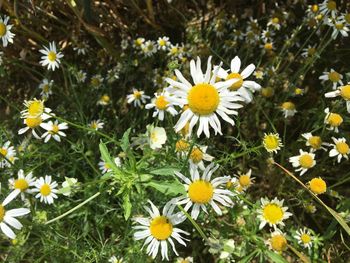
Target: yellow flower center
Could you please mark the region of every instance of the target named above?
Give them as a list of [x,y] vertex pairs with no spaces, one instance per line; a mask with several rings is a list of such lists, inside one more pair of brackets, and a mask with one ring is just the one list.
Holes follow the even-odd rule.
[[6,210],[5,210],[4,206],[0,204],[0,222],[2,222],[5,215]]
[[312,192],[314,192],[316,194],[321,194],[325,192],[326,192],[327,187],[326,183],[323,179],[319,178],[314,178],[309,182],[309,186]]
[[209,115],[213,113],[217,108],[219,104],[220,100],[219,94],[217,90],[214,86],[205,83],[201,83],[196,85],[192,87],[188,94],[188,105],[192,112],[199,115]]
[[41,117],[36,117],[38,118],[27,118],[26,117],[25,122],[28,127],[33,129],[34,128],[38,127],[42,122],[42,121]]
[[239,182],[242,187],[248,187],[251,183],[250,176],[246,175],[241,175],[239,178]]
[[165,110],[168,106],[168,102],[162,94],[161,96],[160,96],[155,100],[155,104],[158,109],[161,110]]
[[304,91],[303,89],[299,88],[295,88],[295,91],[294,91],[296,95],[302,95]]
[[43,101],[37,100],[29,102],[28,110],[29,116],[33,117],[37,117],[43,114],[44,109],[44,105]]
[[335,25],[336,29],[341,30],[343,29],[345,25],[343,24],[345,23],[336,23]]
[[330,113],[327,119],[329,124],[334,127],[337,127],[341,125],[343,121],[343,119],[339,114],[335,113]]
[[299,162],[300,166],[307,169],[312,167],[313,165],[314,160],[313,159],[311,155],[307,154],[304,154],[299,157]]
[[46,196],[50,195],[51,191],[51,189],[50,185],[49,185],[45,183],[45,184],[42,185],[40,189],[40,191],[41,195]]
[[104,166],[105,169],[108,170],[111,168],[109,164],[107,163],[105,163]]
[[45,84],[42,89],[43,89],[44,94],[45,93],[48,93],[50,89],[49,85],[47,84]]
[[278,234],[271,237],[270,243],[272,248],[276,251],[280,252],[286,249],[287,245],[287,241],[286,238],[282,235],[280,234]]
[[184,127],[180,130],[180,134],[185,137],[189,132],[189,122],[187,122]]
[[348,153],[349,151],[349,145],[347,143],[343,142],[340,142],[336,143],[336,148],[339,153],[344,155]]
[[237,79],[239,80],[235,82],[235,83],[231,85],[229,89],[232,91],[236,91],[237,90],[241,87],[243,83],[243,79],[241,75],[238,73],[231,73],[227,76],[226,80],[233,79]]
[[261,92],[263,97],[269,98],[273,96],[274,95],[274,91],[272,87],[265,87],[267,88],[262,88]]
[[14,188],[17,189],[21,190],[22,192],[26,190],[29,186],[28,182],[23,178],[21,178],[16,180],[15,180],[14,184]]
[[341,87],[340,91],[340,95],[346,100],[350,100],[350,85],[346,85],[342,87]]
[[303,234],[302,234],[300,238],[303,243],[306,244],[310,242],[311,240],[311,239],[310,235],[309,235],[305,233]]
[[1,154],[4,158],[6,156],[8,151],[6,151],[8,150],[4,148],[0,148],[0,156]]
[[138,100],[139,99],[140,99],[142,95],[141,92],[137,91],[134,91],[133,96],[134,94],[134,98]]
[[91,124],[91,128],[96,129],[98,128],[98,126],[96,122],[92,122]]
[[275,224],[282,220],[283,218],[284,213],[281,207],[276,204],[271,203],[266,205],[265,205],[263,209],[263,216],[266,221],[271,224]]
[[159,41],[159,45],[161,46],[165,46],[166,44],[166,42],[162,39],[160,40]]
[[176,151],[178,152],[182,152],[187,150],[190,146],[190,144],[186,141],[183,139],[181,139],[177,141],[175,147],[176,147]]
[[0,37],[4,36],[6,34],[7,30],[6,25],[4,23],[0,23]]
[[52,51],[49,51],[48,55],[47,56],[49,61],[54,62],[56,59],[56,53]]
[[288,110],[295,110],[295,104],[291,102],[284,102],[281,106],[283,109]]
[[313,6],[312,4],[311,11],[314,13],[318,12],[319,8],[320,7],[316,4],[314,4]]
[[315,149],[319,149],[321,147],[322,141],[320,137],[318,136],[313,136],[309,138],[308,141],[311,147]]
[[308,54],[309,56],[313,56],[315,54],[316,50],[314,47],[310,47],[312,48],[308,48]]
[[334,71],[333,71],[329,73],[328,74],[329,81],[330,80],[333,82],[338,82],[340,79],[340,74],[338,72]]
[[90,81],[90,83],[94,86],[99,86],[100,84],[100,79],[96,77],[92,77]]
[[107,95],[103,95],[101,98],[102,101],[106,103],[109,103],[110,99],[111,98]]
[[265,43],[264,45],[264,49],[268,50],[269,51],[273,49],[273,44],[271,43]]
[[163,216],[158,216],[151,221],[150,226],[150,231],[152,236],[158,240],[165,240],[170,237],[173,231],[173,226],[167,217]]
[[202,161],[203,157],[203,153],[199,148],[195,147],[196,148],[193,148],[190,155],[190,159],[195,163],[200,163],[198,162]]
[[328,1],[327,6],[328,9],[331,10],[336,10],[337,6],[336,2],[331,0],[332,1]]
[[189,185],[188,193],[190,198],[192,202],[200,204],[205,204],[209,202],[212,199],[214,191],[212,184],[209,182],[201,180],[196,180],[198,181],[195,181]]
[[272,19],[272,23],[275,24],[279,24],[279,18],[275,17]]
[[136,39],[135,43],[137,46],[141,46],[143,42],[143,39],[139,38],[137,39]]
[[177,47],[173,47],[170,49],[170,53],[173,55],[177,54],[178,52],[178,48]]
[[273,134],[268,134],[270,135],[265,135],[264,140],[263,142],[266,149],[269,150],[274,150],[278,148],[280,143],[279,137]]
[[56,124],[55,123],[52,127],[52,130],[50,131],[48,131],[52,134],[57,134],[59,131],[59,126]]

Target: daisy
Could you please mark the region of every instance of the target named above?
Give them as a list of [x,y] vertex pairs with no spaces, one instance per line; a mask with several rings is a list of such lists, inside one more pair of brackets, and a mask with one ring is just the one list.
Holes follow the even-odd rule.
[[49,80],[45,78],[40,84],[38,88],[41,90],[40,96],[41,95],[44,100],[48,99],[51,94],[52,96],[52,92],[53,80],[49,81]]
[[[251,102],[253,98],[252,94],[257,90],[261,90],[261,86],[257,83],[249,80],[244,80],[247,78],[254,72],[255,68],[254,64],[248,65],[240,74],[241,62],[240,58],[237,56],[231,60],[231,66],[230,71],[225,70],[220,67],[217,74],[219,78],[226,79],[224,80],[236,79],[236,81],[228,88],[232,91],[237,91],[244,98],[247,103]],[[215,71],[215,66],[214,69]]]
[[42,66],[46,66],[47,65],[49,70],[51,69],[54,71],[56,67],[59,68],[60,60],[63,56],[64,55],[60,52],[57,52],[55,42],[51,42],[49,43],[49,47],[48,49],[45,45],[44,47],[45,48],[38,51],[44,55],[40,58],[43,59],[39,62]]
[[345,22],[344,17],[338,17],[336,20],[332,19],[327,19],[329,20],[325,23],[329,26],[333,28],[332,37],[334,39],[336,39],[339,34],[340,33],[343,37],[347,37],[348,35],[349,29],[346,25],[346,20]]
[[312,57],[316,54],[316,50],[315,46],[312,46],[310,45],[306,48],[304,48],[302,53],[300,54],[304,57]]
[[113,263],[123,263],[124,262],[123,258],[117,258],[116,256],[112,256],[108,261],[108,262]]
[[285,118],[292,117],[294,116],[297,111],[294,103],[293,103],[289,101],[282,103],[280,107],[283,113]]
[[298,229],[300,230],[296,231],[296,235],[293,237],[298,240],[298,243],[304,246],[304,248],[312,249],[311,248],[313,243],[314,238],[311,234],[310,230],[306,228],[302,228],[304,229]]
[[326,108],[324,112],[326,113],[326,115],[324,121],[325,124],[329,124],[330,127],[326,129],[330,130],[334,130],[334,132],[338,133],[339,131],[338,127],[343,123],[343,119],[341,115],[336,113],[331,112],[330,113],[329,108]]
[[51,111],[52,110],[44,106],[45,101],[43,100],[39,100],[35,98],[33,100],[27,101],[25,99],[24,104],[24,105],[26,108],[25,110],[21,111],[21,118],[33,118],[42,117],[42,119],[46,119],[50,118],[50,115],[48,115]]
[[332,18],[336,18],[337,14],[337,6],[336,1],[332,0],[324,0],[319,6],[320,13],[325,16],[327,16],[330,12],[330,14]]
[[306,11],[309,17],[315,16],[315,14],[317,14],[319,10],[319,6],[318,4],[314,4],[312,5],[308,5],[307,11]]
[[33,186],[34,186],[35,177],[34,179],[32,173],[33,172],[31,172],[26,175],[24,175],[24,171],[22,169],[18,171],[18,175],[17,179],[13,178],[9,179],[9,185],[12,190],[13,188],[13,191],[9,194],[8,198],[12,200],[12,199],[16,198],[20,193],[21,195],[21,199],[24,200],[25,198],[25,193],[32,193],[32,189],[28,189]]
[[268,151],[270,153],[277,153],[278,149],[279,151],[283,145],[280,138],[278,133],[270,133],[266,134],[265,132],[263,140],[263,145],[267,152]]
[[261,222],[258,229],[262,229],[267,223],[270,227],[272,227],[276,230],[278,226],[284,227],[283,226],[285,225],[283,221],[293,215],[289,212],[287,212],[288,208],[287,207],[283,207],[283,202],[284,202],[283,198],[280,202],[276,197],[271,201],[267,198],[261,198],[261,208],[257,211],[258,213],[258,218]]
[[46,117],[38,117],[34,118],[30,117],[25,118],[23,123],[27,126],[23,128],[21,128],[18,132],[18,134],[23,134],[29,130],[33,130],[32,131],[33,136],[37,139],[41,139],[41,137],[36,133],[36,129],[40,127],[44,128],[43,127],[43,120],[45,120],[50,117],[49,115],[45,116],[44,114],[42,115]]
[[154,93],[155,97],[152,102],[146,105],[145,108],[148,109],[155,108],[155,110],[152,116],[153,117],[159,116],[158,117],[158,119],[161,121],[165,120],[164,119],[164,115],[165,111],[169,112],[172,116],[174,116],[178,113],[177,112],[174,108],[169,102],[169,98],[168,100],[169,94],[166,92],[162,92],[159,96],[156,92],[155,95]]
[[212,174],[217,170],[219,166],[212,163],[207,166],[203,172],[202,176],[201,178],[197,169],[190,169],[191,179],[188,178],[178,172],[174,172],[181,180],[185,182],[184,186],[187,192],[186,196],[179,197],[175,199],[178,204],[185,204],[184,210],[188,211],[192,206],[191,216],[193,219],[197,219],[201,209],[207,213],[206,205],[210,205],[218,215],[222,215],[222,212],[217,203],[217,202],[224,206],[230,207],[234,204],[230,197],[235,195],[230,191],[221,187],[223,185],[225,186],[228,181],[230,180],[230,176],[218,177],[212,180],[211,179]]
[[47,123],[43,123],[41,126],[42,128],[46,130],[46,131],[41,137],[42,139],[45,138],[44,140],[45,144],[47,142],[52,138],[57,141],[60,142],[61,140],[60,136],[62,137],[66,137],[66,134],[61,130],[65,130],[68,129],[68,124],[64,122],[62,123],[58,123],[58,121],[56,119],[55,122],[50,121]]
[[106,105],[110,104],[111,101],[109,96],[106,94],[105,94],[98,100],[97,105],[107,106]]
[[144,91],[140,91],[136,89],[133,89],[133,93],[128,95],[127,96],[127,103],[129,104],[133,102],[135,108],[136,106],[141,107],[141,102],[143,105],[146,101],[146,99],[150,99],[150,97],[146,95],[144,95]]
[[97,75],[92,76],[90,80],[90,84],[95,88],[99,88],[103,83],[104,79],[100,74],[95,74]]
[[149,200],[148,201],[151,207],[150,208],[145,206],[145,210],[149,213],[150,217],[137,217],[133,219],[136,222],[140,224],[140,225],[133,227],[136,231],[134,235],[135,240],[145,239],[143,247],[147,245],[146,253],[154,259],[157,255],[160,247],[162,260],[166,259],[169,260],[168,253],[168,242],[170,244],[174,253],[178,256],[173,239],[174,239],[179,243],[184,246],[186,246],[185,240],[188,241],[180,234],[188,235],[190,234],[176,227],[175,226],[183,222],[186,218],[182,213],[174,213],[175,206],[171,201],[166,204],[163,209],[161,214],[157,207]]
[[329,155],[330,157],[334,157],[337,156],[337,160],[339,164],[342,158],[343,157],[348,160],[349,158],[348,156],[350,152],[350,148],[348,144],[347,145],[346,140],[344,137],[338,139],[334,137],[332,137],[334,144],[329,144],[334,148],[330,150]]
[[[101,160],[98,164],[100,170],[102,174],[104,174],[108,172],[112,171],[112,170],[108,163],[104,162],[101,158]],[[115,157],[117,158],[114,158],[114,162],[117,167],[121,167],[121,161],[119,157]]]
[[298,169],[294,170],[297,172],[300,171],[300,176],[301,176],[308,171],[307,170],[315,166],[316,165],[316,161],[314,160],[315,156],[315,154],[310,152],[306,152],[300,149],[299,151],[300,155],[294,156],[289,158],[289,162],[291,162],[293,167]]
[[[214,157],[206,153],[208,147],[206,146],[199,146],[201,147],[194,146],[189,156],[189,158],[188,160],[190,165],[190,169],[196,169],[197,167],[202,170],[205,170],[204,162],[202,161],[206,161],[211,162],[214,158]],[[187,152],[185,156],[187,157]]]
[[15,239],[16,237],[15,233],[13,231],[10,227],[10,226],[18,230],[19,230],[24,226],[15,218],[17,217],[25,215],[31,212],[30,211],[30,210],[26,208],[20,208],[8,210],[4,208],[12,201],[14,199],[9,196],[5,198],[5,199],[0,205],[0,228],[3,233],[8,237],[11,239]]
[[251,177],[251,173],[252,171],[250,168],[249,171],[246,173],[241,173],[237,175],[235,175],[235,182],[233,182],[236,187],[235,188],[236,191],[241,192],[246,191],[254,182],[255,177]]
[[201,61],[198,56],[197,63],[193,59],[190,63],[190,68],[191,74],[194,84],[194,86],[189,82],[183,76],[176,68],[175,73],[179,81],[176,81],[170,78],[166,78],[166,81],[175,88],[171,97],[170,98],[175,104],[184,105],[188,105],[188,108],[182,113],[180,118],[174,127],[177,133],[185,126],[187,122],[190,122],[189,128],[190,134],[193,127],[199,122],[197,133],[198,138],[204,130],[206,137],[210,138],[209,125],[214,129],[215,133],[222,134],[221,129],[221,124],[218,115],[227,122],[234,126],[235,122],[227,115],[236,115],[239,113],[235,110],[243,106],[235,102],[245,100],[236,92],[231,92],[227,89],[238,80],[234,79],[215,83],[218,70],[221,68],[217,66],[212,75],[211,56],[208,60],[206,73],[204,75],[201,68]]
[[10,141],[6,141],[0,148],[0,168],[9,167],[12,165],[17,158],[16,157],[16,152],[14,146],[11,146],[11,142]]
[[268,28],[269,26],[275,29],[276,30],[280,30],[281,26],[280,23],[280,19],[278,17],[274,17],[270,19],[270,20],[267,24]]
[[144,38],[140,37],[136,39],[135,39],[133,43],[133,47],[138,48],[142,48],[140,47],[144,44],[145,40]]
[[342,80],[343,76],[339,73],[337,72],[333,69],[332,68],[329,72],[325,71],[319,78],[322,82],[324,82],[328,80],[332,82],[333,84],[333,89],[334,91],[337,87],[337,85],[339,85],[343,86],[343,84]]
[[141,48],[146,57],[150,57],[151,56],[155,53],[157,52],[157,48],[155,43],[153,42],[155,41],[149,40],[147,41],[143,44],[142,44]]
[[53,181],[52,180],[51,176],[46,175],[45,178],[41,177],[34,182],[35,189],[31,190],[34,192],[38,192],[35,197],[36,198],[40,198],[40,202],[43,202],[47,204],[52,204],[54,203],[54,199],[58,199],[56,194],[58,191],[57,186],[58,186],[57,182]]
[[306,133],[302,134],[302,137],[306,139],[306,146],[310,146],[310,151],[313,152],[320,149],[326,150],[326,148],[322,147],[322,145],[327,146],[329,145],[327,143],[323,143],[321,137],[319,136],[315,136],[310,132],[308,133]]
[[350,83],[347,84],[347,85],[339,87],[335,91],[329,92],[325,94],[325,97],[329,98],[333,98],[339,96],[341,96],[346,102],[346,107],[348,112],[350,113]]
[[87,73],[82,70],[79,70],[75,75],[76,79],[78,83],[81,83],[85,82],[87,75]]
[[90,128],[96,131],[102,129],[103,129],[104,125],[104,124],[101,120],[97,119],[99,120],[95,120],[91,121],[89,125],[88,124],[89,128]]
[[308,185],[311,191],[316,195],[325,193],[327,189],[327,185],[325,181],[321,178],[320,177],[318,178],[314,178],[308,182]]
[[264,30],[263,30],[261,34],[261,39],[262,39],[264,43],[269,43],[273,40],[274,34],[274,32],[268,29]]
[[165,50],[163,51],[167,50],[167,49],[171,44],[169,40],[169,37],[163,36],[165,37],[159,38],[158,37],[157,44],[157,48],[160,50]]
[[271,237],[267,242],[268,245],[270,249],[280,254],[281,253],[287,249],[287,240],[282,232],[278,230],[275,230],[275,231],[271,233]]
[[1,15],[0,18],[0,39],[2,40],[3,46],[4,47],[5,47],[9,44],[7,43],[13,43],[13,39],[15,35],[15,34],[10,31],[12,29],[13,25],[8,24],[9,18],[9,17],[5,15],[4,18]]
[[149,125],[147,126],[148,140],[149,144],[151,149],[158,149],[162,148],[162,145],[166,143],[167,137],[165,129],[161,127],[154,127],[153,125]]

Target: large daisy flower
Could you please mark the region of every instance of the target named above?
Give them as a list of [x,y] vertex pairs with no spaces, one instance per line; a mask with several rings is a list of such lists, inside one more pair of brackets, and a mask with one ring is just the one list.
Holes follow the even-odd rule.
[[13,43],[13,37],[16,35],[10,31],[13,26],[13,25],[8,24],[9,18],[8,16],[4,16],[4,18],[3,19],[0,15],[0,39],[2,40],[4,48],[5,47],[9,44],[7,43]]
[[37,179],[34,185],[35,189],[31,190],[34,192],[38,192],[35,197],[39,199],[40,197],[40,202],[43,202],[48,204],[52,204],[54,203],[54,199],[58,199],[56,193],[58,193],[57,185],[58,186],[57,182],[53,181],[52,180],[51,176],[46,175],[44,179],[44,177],[39,177],[41,178]]
[[41,61],[39,62],[43,67],[47,66],[48,70],[52,69],[50,70],[54,71],[56,69],[54,68],[59,68],[59,64],[61,63],[60,59],[64,56],[61,52],[57,52],[57,50],[55,42],[50,42],[49,45],[49,47],[43,46],[44,49],[40,49],[39,52],[43,54],[43,56],[41,56]]
[[31,172],[26,175],[24,175],[24,171],[22,169],[18,171],[18,175],[17,179],[13,178],[9,179],[9,186],[14,190],[9,194],[8,198],[12,199],[16,198],[21,193],[21,197],[23,201],[25,197],[24,193],[30,193],[33,191],[29,188],[34,185],[35,178],[33,178],[32,172]]
[[187,109],[183,111],[180,118],[176,124],[175,127],[176,132],[180,131],[189,121],[189,131],[191,132],[193,127],[199,122],[199,126],[197,132],[198,137],[204,132],[207,137],[210,137],[209,125],[214,129],[215,133],[222,134],[221,129],[221,124],[218,115],[227,122],[234,126],[235,122],[227,115],[236,115],[239,113],[235,110],[243,106],[235,102],[245,100],[236,92],[232,92],[227,89],[240,79],[232,79],[216,83],[217,73],[220,67],[217,67],[212,74],[211,56],[208,58],[206,74],[203,74],[201,67],[201,61],[198,57],[197,62],[191,59],[190,66],[190,71],[194,84],[194,85],[184,78],[180,71],[175,70],[175,73],[179,81],[176,81],[170,78],[166,78],[166,81],[173,87],[171,90],[172,96],[168,98],[175,104],[184,105],[188,105]]
[[255,81],[245,80],[247,78],[254,72],[255,68],[254,64],[248,65],[240,74],[241,62],[240,58],[237,56],[231,60],[231,66],[230,70],[225,70],[221,68],[218,71],[217,75],[221,78],[226,80],[233,79],[239,79],[228,88],[232,91],[238,91],[247,103],[251,102],[253,98],[252,94],[257,90],[261,90],[261,86],[257,83]]
[[[174,172],[181,180],[185,182],[184,186],[187,192],[186,196],[179,197],[175,199],[178,204],[185,204],[184,208],[187,212],[192,206],[191,217],[196,220],[198,216],[201,209],[207,213],[206,205],[209,204],[219,216],[222,212],[217,203],[217,202],[224,206],[231,207],[233,204],[231,197],[235,195],[229,190],[225,189],[226,183],[230,180],[230,176],[218,177],[211,180],[212,174],[218,169],[218,165],[214,167],[215,163],[211,163],[211,164],[207,166],[202,175],[201,178],[199,174],[198,169],[190,169],[191,179],[188,178],[178,172]],[[223,185],[222,189],[220,186]]]
[[175,254],[178,255],[175,246],[173,239],[174,239],[182,245],[186,246],[185,239],[181,234],[189,235],[190,234],[178,228],[173,227],[183,222],[186,218],[182,213],[174,213],[175,204],[170,201],[165,205],[161,214],[157,207],[150,201],[149,202],[151,207],[150,208],[146,206],[144,208],[149,214],[151,218],[137,217],[133,219],[141,225],[135,226],[134,229],[137,230],[134,234],[134,238],[137,240],[145,239],[143,247],[147,245],[146,253],[154,258],[157,256],[160,246],[161,250],[162,261],[166,258],[169,261],[168,252],[168,242],[169,242]]

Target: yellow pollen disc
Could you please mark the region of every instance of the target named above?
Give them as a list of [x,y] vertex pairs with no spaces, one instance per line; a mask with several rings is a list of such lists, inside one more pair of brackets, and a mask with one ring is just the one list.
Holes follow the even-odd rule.
[[271,43],[265,43],[264,45],[264,49],[269,50],[269,51],[273,49],[273,44]]
[[306,244],[310,242],[311,240],[311,239],[310,235],[309,235],[305,233],[303,234],[302,234],[300,238],[303,243]]
[[316,194],[321,194],[325,192],[326,192],[327,188],[326,182],[323,179],[319,178],[313,178],[309,183],[310,190]]
[[174,55],[178,53],[178,48],[177,47],[173,47],[170,49],[170,53]]
[[268,135],[267,134],[264,138],[264,144],[265,148],[267,148],[269,150],[274,150],[278,148],[279,146],[279,139],[276,135],[272,134]]
[[0,23],[0,37],[4,36],[6,34],[7,30],[6,25],[4,23]]
[[288,110],[295,110],[295,104],[291,102],[284,102],[281,106],[283,109]]
[[261,91],[262,96],[267,97],[265,98],[269,98],[273,96],[274,95],[274,91],[272,87],[265,87],[267,88],[262,88]]
[[42,119],[39,117],[35,118],[26,118],[25,121],[26,125],[30,128],[35,128],[39,126],[42,122]]
[[0,204],[0,222],[2,222],[6,211],[5,210],[4,206]]
[[316,50],[315,48],[311,47],[312,48],[308,48],[308,55],[311,56],[315,54]]
[[107,163],[105,163],[104,166],[105,169],[109,170],[110,169],[110,165]]
[[311,10],[314,14],[315,13],[319,10],[319,8],[317,4],[313,4],[315,5],[312,5]]
[[340,95],[346,100],[350,100],[350,85],[346,85],[342,87],[341,87],[340,91]]
[[52,127],[52,130],[48,132],[50,132],[52,134],[57,134],[59,132],[59,128],[58,125],[54,124]]
[[214,192],[213,185],[209,182],[201,180],[197,180],[190,184],[189,187],[188,191],[189,197],[190,198],[192,202],[200,204],[206,204],[212,199]]
[[331,80],[333,82],[338,82],[340,79],[340,74],[335,71],[328,73],[328,77],[330,81]]
[[50,89],[49,85],[47,84],[46,83],[43,87],[43,91],[46,93],[48,93]]
[[299,163],[301,167],[306,168],[311,168],[313,164],[314,161],[311,155],[307,154],[304,154],[299,157]]
[[4,148],[1,148],[0,151],[0,155],[4,156],[5,157],[6,156],[8,151]]
[[266,221],[271,224],[275,224],[281,221],[283,218],[284,213],[281,207],[276,204],[271,203],[266,205],[265,205],[263,209],[263,216]]
[[327,6],[328,9],[331,10],[336,10],[337,6],[336,2],[331,0],[332,1],[328,1]]
[[140,99],[142,95],[141,92],[137,91],[136,90],[133,94],[135,99]]
[[344,24],[342,23],[336,23],[335,25],[336,29],[341,30],[344,28]]
[[195,163],[200,163],[198,162],[202,161],[203,157],[203,153],[199,148],[195,147],[196,148],[193,148],[190,155],[190,159]]
[[49,51],[47,56],[49,61],[54,62],[56,59],[56,53],[52,51]]
[[161,46],[165,46],[166,42],[162,39],[160,40],[159,41],[159,45]]
[[238,81],[231,85],[229,88],[231,91],[235,91],[239,89],[242,85],[243,84],[243,80],[242,76],[238,73],[231,73],[227,76],[226,80],[233,79],[238,79]]
[[110,101],[110,97],[107,95],[103,95],[101,98],[102,101],[106,103],[108,103]]
[[32,101],[29,103],[28,110],[29,116],[36,117],[42,115],[44,110],[44,105],[43,101],[35,100],[36,101]]
[[241,175],[239,178],[239,182],[242,187],[248,187],[251,183],[250,177],[247,175]]
[[189,149],[190,144],[186,141],[182,139],[181,139],[177,141],[175,147],[176,147],[176,151],[178,152],[182,152],[187,150],[188,149]]
[[46,196],[50,195],[51,191],[51,189],[50,185],[49,185],[45,183],[45,184],[42,185],[40,189],[40,191],[41,195]]
[[93,86],[97,86],[100,85],[100,79],[96,77],[92,77],[94,78],[91,78],[90,82]]
[[311,147],[315,149],[319,149],[321,147],[322,141],[320,137],[318,136],[313,136],[309,138],[308,141]]
[[334,127],[337,127],[341,125],[343,121],[343,119],[339,114],[335,113],[330,113],[327,119],[329,124]]
[[275,24],[279,24],[279,18],[275,17],[272,19],[272,23]]
[[165,110],[168,106],[168,101],[166,101],[165,97],[161,95],[162,96],[160,96],[155,100],[155,104],[158,109],[161,110]]
[[349,151],[349,145],[347,143],[343,142],[339,142],[336,144],[336,148],[339,153],[344,155],[348,153]]
[[14,184],[14,188],[17,189],[21,190],[22,192],[26,190],[29,186],[28,182],[23,178],[15,180]]
[[216,111],[217,108],[219,104],[220,100],[219,94],[216,88],[210,84],[202,83],[203,84],[198,84],[192,87],[188,94],[188,105],[192,112],[199,115],[209,115]]
[[279,234],[272,237],[271,236],[270,243],[272,248],[276,251],[280,252],[286,249],[287,245],[287,241],[285,237],[282,235]]
[[233,186],[233,183],[230,181],[229,180],[226,184],[226,188],[229,189]]
[[173,226],[167,217],[163,216],[158,216],[151,221],[150,226],[150,231],[152,236],[158,240],[165,240],[170,237],[173,231]]

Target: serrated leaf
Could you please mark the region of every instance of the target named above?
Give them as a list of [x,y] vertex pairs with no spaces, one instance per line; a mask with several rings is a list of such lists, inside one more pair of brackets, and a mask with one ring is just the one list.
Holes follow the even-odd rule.
[[128,220],[129,216],[130,218],[131,213],[132,205],[130,201],[129,194],[127,193],[123,195],[123,206],[122,204],[124,211],[124,216],[125,220]]
[[166,168],[162,168],[156,169],[152,171],[150,171],[151,174],[158,175],[174,175],[174,172],[180,170],[174,167],[168,167]]
[[186,194],[186,192],[184,186],[180,183],[176,181],[170,182],[157,182],[153,181],[146,184],[146,185],[154,188],[163,194],[173,196],[181,194]]

